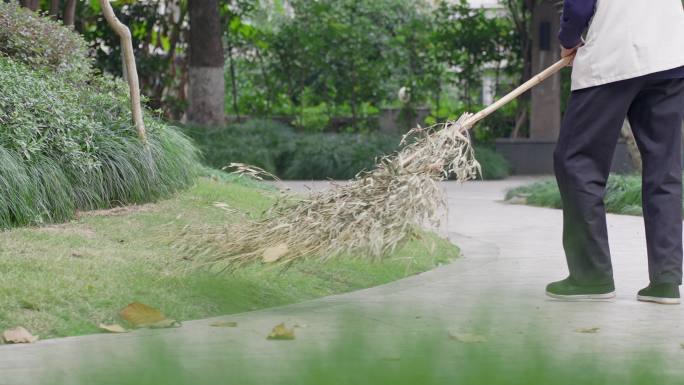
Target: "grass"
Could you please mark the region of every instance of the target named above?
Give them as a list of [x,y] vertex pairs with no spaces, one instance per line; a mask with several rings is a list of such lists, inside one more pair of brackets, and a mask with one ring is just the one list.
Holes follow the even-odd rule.
[[98,332],[98,323],[118,321],[117,312],[131,302],[139,301],[158,308],[171,318],[182,320],[194,319],[264,308],[377,285],[430,269],[457,256],[458,250],[446,241],[425,233],[422,240],[414,239],[384,262],[372,263],[362,259],[342,259],[323,264],[313,261],[305,261],[285,271],[279,268],[253,266],[242,269],[230,275],[218,275],[196,270],[188,270],[189,263],[176,254],[171,245],[175,235],[187,224],[220,223],[237,219],[234,215],[212,204],[223,202],[243,212],[257,216],[272,203],[269,191],[252,182],[236,183],[233,177],[213,171],[211,177],[202,178],[188,191],[159,203],[82,213],[77,219],[65,224],[9,230],[0,234],[0,331],[21,325],[43,338],[78,335]]
[[[606,194],[604,199],[607,212],[628,215],[642,215],[641,177],[634,175],[611,175],[608,181],[606,189]],[[516,198],[527,204],[542,207],[561,208],[562,204],[557,184],[555,180],[548,180],[534,183],[529,185],[515,188],[507,192],[506,199],[509,200]]]
[[122,80],[98,73],[92,69],[85,41],[71,29],[18,6],[0,3],[0,229],[30,225],[63,222],[72,219],[75,211],[108,208],[115,206],[152,202],[166,197],[193,184],[199,164],[197,148],[176,128],[168,125],[155,117],[156,113],[146,109],[145,115],[148,143],[142,144],[132,123],[127,85]]
[[[339,314],[346,327],[339,335],[325,336],[322,341],[304,333],[294,341],[265,342],[263,335],[248,332],[249,326],[220,332],[208,330],[205,335],[197,333],[189,346],[175,346],[168,343],[172,338],[139,337],[133,350],[129,344],[125,355],[118,352],[104,342],[90,354],[86,353],[94,348],[85,348],[80,365],[65,372],[60,366],[47,373],[51,381],[41,382],[97,385],[114,384],[118,385],[251,384],[313,385],[328,384],[381,384],[412,385],[416,384],[557,385],[626,385],[679,384],[682,378],[670,370],[676,363],[666,361],[663,355],[642,349],[620,360],[590,349],[573,351],[556,350],[543,341],[548,332],[541,324],[530,328],[530,334],[520,339],[508,338],[480,343],[465,343],[449,338],[444,325],[436,325],[429,331],[414,332],[409,325],[394,325],[405,332],[388,334],[359,321],[362,317]],[[230,338],[237,333],[248,333],[248,338]],[[106,354],[110,349],[117,354]]]

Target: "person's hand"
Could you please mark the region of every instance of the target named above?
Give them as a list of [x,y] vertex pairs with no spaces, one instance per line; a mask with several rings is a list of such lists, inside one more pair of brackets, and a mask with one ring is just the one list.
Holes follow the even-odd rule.
[[561,47],[561,58],[565,58],[571,56],[572,56],[572,60],[570,60],[567,66],[571,67],[573,65],[574,61],[574,56],[576,55],[577,51],[583,44],[579,44],[579,45],[573,48],[569,49],[562,46]]

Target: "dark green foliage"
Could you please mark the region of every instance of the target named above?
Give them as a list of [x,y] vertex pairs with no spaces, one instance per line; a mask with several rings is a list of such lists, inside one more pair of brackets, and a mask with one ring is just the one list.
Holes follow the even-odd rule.
[[510,175],[511,167],[509,162],[500,154],[488,147],[475,147],[475,154],[476,158],[482,167],[482,178],[486,180],[498,180],[506,178]]
[[561,208],[562,205],[556,181],[552,180],[533,183],[529,185],[518,187],[508,191],[506,195],[506,199],[509,200],[517,197],[524,198],[527,204],[542,207]]
[[190,184],[196,172],[196,151],[188,139],[175,130],[154,119],[146,119],[149,141],[147,147],[138,140],[128,109],[127,88],[121,83],[112,79],[99,78],[91,79],[90,84],[74,83],[47,70],[32,70],[26,65],[12,59],[0,57],[0,228],[67,220],[73,217],[76,211],[110,207],[116,205],[148,202],[163,197]]
[[[234,162],[258,166],[282,178],[295,180],[350,179],[363,170],[371,170],[379,157],[390,154],[398,150],[401,137],[377,133],[369,134],[353,134],[297,133],[287,126],[276,122],[264,120],[254,120],[241,124],[231,125],[221,130],[211,130],[199,127],[187,127],[186,132],[197,142],[203,153],[206,163],[211,167],[222,168]],[[482,166],[484,179],[500,179],[509,175],[509,163],[500,155],[486,147],[478,147],[475,152]]]
[[516,37],[512,30],[511,21],[504,17],[494,17],[483,8],[472,7],[467,0],[461,0],[457,2],[451,2],[441,1],[435,13],[435,30],[430,42],[435,43],[439,59],[447,63],[450,68],[460,68],[454,78],[458,84],[462,93],[460,98],[465,100],[467,108],[472,111],[472,107],[480,103],[481,99],[481,83],[483,74],[488,72],[496,78],[495,93],[502,92],[500,81],[506,70],[516,70],[517,46]]
[[[482,75],[486,73],[495,80],[494,89],[499,97],[524,78],[517,79],[530,46],[520,33],[528,28],[529,10],[524,4],[520,10],[517,2],[505,2],[512,12],[505,14],[471,7],[465,2],[438,2],[422,0],[299,0],[291,1],[221,0],[220,4],[223,26],[226,60],[227,110],[236,115],[266,117],[287,116],[298,128],[363,131],[376,128],[374,118],[383,107],[415,109],[426,107],[432,111],[430,121],[438,122],[457,117],[464,110],[475,112],[481,103]],[[169,118],[179,121],[186,107],[187,66],[183,64],[187,54],[189,25],[186,1],[160,0],[156,1],[113,1],[112,5],[117,15],[131,30],[142,92],[149,98],[148,105],[163,112]],[[78,1],[75,29],[83,35],[100,70],[109,73],[121,73],[119,38],[102,17],[98,1]],[[27,39],[0,26],[0,35],[41,43],[54,36],[61,48],[49,52],[78,61],[85,57],[81,42],[74,40],[67,34],[67,41],[59,41],[67,29],[56,29],[59,23],[51,23],[46,29],[55,28],[55,33],[37,33]],[[506,109],[488,120],[489,136],[510,136],[517,119],[524,109],[524,102],[520,108]],[[39,18],[24,9],[14,23],[31,23]],[[410,102],[400,103],[396,95],[402,86],[410,89]],[[47,11],[50,2],[42,0],[40,9]],[[526,133],[524,125],[517,134]]]
[[43,17],[25,8],[21,8],[14,2],[7,4],[0,1],[0,54],[4,54],[29,65],[33,68],[48,68],[62,75],[72,76],[82,78],[91,72],[90,61],[87,55],[87,46],[84,40],[59,23]]
[[244,163],[257,166],[286,179],[349,179],[364,169],[370,169],[375,163],[375,158],[393,151],[397,148],[400,138],[392,136],[376,134],[371,135],[351,134],[311,134],[295,133],[290,127],[277,122],[265,120],[254,120],[243,123],[231,125],[221,130],[212,130],[199,127],[187,127],[186,131],[198,144],[208,165],[219,168],[227,166],[231,163]]
[[[629,215],[642,215],[641,178],[637,175],[611,175],[606,186],[606,194],[604,199],[607,212]],[[516,197],[525,197],[528,204],[536,206],[546,207],[561,208],[562,205],[557,185],[555,181],[549,180],[513,189],[507,193],[507,200]]]
[[620,176],[615,175],[609,178],[605,200],[606,207],[607,211],[617,213],[629,215],[642,215],[642,204],[641,177],[637,175]]
[[210,129],[202,127],[186,126],[186,131],[198,144],[202,151],[205,162],[209,165],[218,168],[223,168],[234,162],[248,164],[262,168],[267,171],[275,174],[279,172],[278,166],[286,153],[291,151],[295,134],[290,127],[274,121],[264,120],[252,120],[244,123],[231,125],[223,129]]
[[287,179],[297,179],[301,180],[310,179],[352,179],[358,172],[372,170],[380,156],[397,151],[400,137],[377,134],[311,134],[300,136],[296,143],[294,152],[290,154],[288,161],[283,170],[282,176]]

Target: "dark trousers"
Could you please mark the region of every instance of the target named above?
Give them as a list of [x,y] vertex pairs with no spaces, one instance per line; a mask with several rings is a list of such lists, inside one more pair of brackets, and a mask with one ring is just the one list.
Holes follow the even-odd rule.
[[629,118],[643,161],[642,194],[648,256],[650,282],[682,284],[682,124],[684,117],[684,79],[656,80],[637,78],[572,92],[554,155],[554,166],[563,204],[563,242],[571,279],[581,284],[598,284],[613,283],[613,278],[603,198],[614,152],[625,117]]

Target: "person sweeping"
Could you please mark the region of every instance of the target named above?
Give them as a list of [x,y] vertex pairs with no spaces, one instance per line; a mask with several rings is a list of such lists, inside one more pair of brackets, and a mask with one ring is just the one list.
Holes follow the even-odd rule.
[[[667,304],[679,304],[682,279],[682,124],[684,117],[684,9],[681,0],[565,0],[559,37],[563,57],[575,55],[572,76],[572,94],[564,118],[554,157],[554,166],[563,206],[563,244],[569,270],[569,278],[547,285],[546,294],[559,299],[607,299],[615,296],[615,290],[603,198],[614,152],[625,117],[629,119],[643,162],[643,205],[650,284],[636,295],[638,300]],[[581,36],[587,28],[586,42]]]

